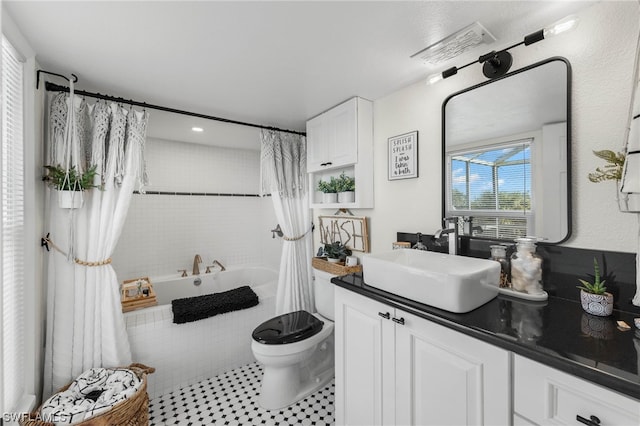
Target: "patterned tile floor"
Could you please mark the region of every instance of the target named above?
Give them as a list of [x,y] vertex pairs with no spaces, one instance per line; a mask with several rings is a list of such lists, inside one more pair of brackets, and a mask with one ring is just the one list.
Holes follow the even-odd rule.
[[305,425],[334,425],[334,385],[333,380],[329,385],[295,404],[282,410],[269,411],[258,406],[257,401],[262,373],[262,369],[256,362],[222,374],[218,376],[155,398],[150,401],[150,425],[266,425],[270,426]]

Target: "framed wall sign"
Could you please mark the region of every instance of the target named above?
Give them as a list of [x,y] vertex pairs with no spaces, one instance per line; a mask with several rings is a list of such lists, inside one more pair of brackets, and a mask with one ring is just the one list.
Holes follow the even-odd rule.
[[369,247],[367,221],[367,217],[345,216],[336,215],[334,216],[319,216],[320,226],[320,231],[321,243],[326,244],[339,241],[348,248],[354,251],[369,252]]
[[392,137],[388,139],[388,148],[389,152],[388,157],[389,161],[388,176],[389,180],[405,179],[418,177],[418,131],[412,132]]

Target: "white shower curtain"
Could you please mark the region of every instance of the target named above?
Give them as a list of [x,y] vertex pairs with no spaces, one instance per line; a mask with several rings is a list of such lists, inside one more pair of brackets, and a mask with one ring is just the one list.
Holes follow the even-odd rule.
[[314,295],[312,289],[312,280],[311,261],[313,254],[312,248],[311,213],[309,206],[306,164],[306,141],[304,137],[290,133],[262,130],[261,135],[261,192],[271,194],[277,219],[283,231],[284,237],[276,301],[276,315],[301,310],[315,312]]
[[98,175],[93,182],[104,188],[84,191],[84,207],[76,210],[62,209],[58,207],[55,191],[50,190],[49,217],[50,248],[47,279],[47,331],[45,353],[45,374],[43,394],[46,398],[88,368],[103,366],[125,366],[131,363],[131,353],[120,303],[119,284],[110,259],[121,232],[135,186],[141,189],[146,180],[143,156],[148,113],[128,110],[118,105],[99,102],[95,105],[89,105],[82,99],[75,97],[75,130],[71,129],[71,139],[62,138],[67,124],[69,95],[57,93],[50,103],[49,160],[51,165],[61,164],[61,144],[73,142],[78,163],[86,170],[89,165],[97,165]]

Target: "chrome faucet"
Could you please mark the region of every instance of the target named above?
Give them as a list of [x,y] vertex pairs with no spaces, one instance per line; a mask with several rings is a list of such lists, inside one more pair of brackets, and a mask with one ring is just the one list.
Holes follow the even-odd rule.
[[466,217],[463,217],[463,225],[462,234],[464,235],[473,236],[474,231],[476,231],[481,234],[483,233],[483,229],[482,227],[478,225],[474,226],[473,223],[473,217],[468,216],[464,216]]
[[445,228],[437,230],[434,235],[434,239],[439,240],[444,233],[448,238],[449,254],[456,255],[458,254],[458,217],[447,217],[443,219],[443,221]]
[[212,266],[218,265],[221,269],[221,271],[225,271],[226,269],[218,260],[214,260]]
[[195,275],[199,275],[200,273],[199,267],[199,263],[202,263],[202,260],[200,255],[198,254],[196,254],[194,258],[193,269],[192,274]]

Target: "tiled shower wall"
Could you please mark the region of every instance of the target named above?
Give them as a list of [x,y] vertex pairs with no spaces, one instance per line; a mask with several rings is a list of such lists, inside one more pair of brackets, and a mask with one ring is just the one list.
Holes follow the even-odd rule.
[[191,274],[195,254],[200,254],[203,260],[202,271],[216,259],[225,265],[256,264],[279,267],[282,239],[272,239],[271,229],[275,228],[277,222],[270,197],[257,197],[259,190],[259,151],[225,148],[148,138],[146,148],[147,167],[150,184],[145,187],[145,191],[212,193],[228,195],[170,195],[134,194],[124,228],[113,256],[113,265],[120,281],[141,276],[155,276],[175,274],[178,269],[185,269]]

